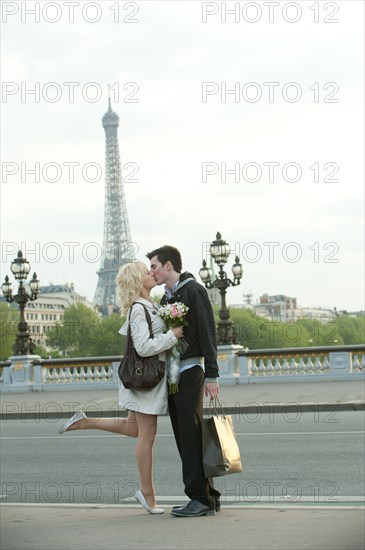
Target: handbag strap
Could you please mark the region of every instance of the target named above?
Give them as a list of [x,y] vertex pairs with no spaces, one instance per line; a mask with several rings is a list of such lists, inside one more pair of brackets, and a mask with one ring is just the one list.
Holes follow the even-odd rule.
[[[150,336],[151,339],[154,339],[154,334],[153,334],[151,317],[149,312],[147,308],[143,303],[139,302],[135,302],[131,305],[129,313],[129,322],[133,305],[137,304],[141,305],[144,309],[146,320],[149,328]],[[130,322],[129,325],[128,330],[130,330]]]

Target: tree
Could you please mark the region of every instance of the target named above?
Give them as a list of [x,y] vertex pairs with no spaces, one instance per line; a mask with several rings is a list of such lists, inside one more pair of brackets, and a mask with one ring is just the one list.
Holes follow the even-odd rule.
[[239,343],[245,347],[252,349],[286,348],[291,347],[307,347],[310,338],[306,327],[299,326],[298,322],[288,322],[276,321],[270,320],[258,315],[251,310],[245,309],[235,309],[231,311],[231,317],[234,323],[238,338]]
[[341,338],[344,344],[348,345],[355,344],[365,344],[365,317],[350,317],[346,315],[341,315],[336,318],[334,324],[337,328]]
[[69,357],[82,357],[118,355],[122,355],[124,347],[124,338],[118,332],[124,322],[125,318],[121,318],[117,313],[113,313],[111,316],[102,318],[93,310],[81,304],[76,304],[65,310],[64,318],[62,323],[58,323],[47,335],[47,345],[53,349],[51,355],[61,355]]
[[327,323],[323,323],[315,319],[301,319],[297,322],[300,326],[307,330],[308,334],[307,346],[311,347],[314,346],[330,346],[343,344],[343,341],[337,325],[332,321]]
[[[232,308],[230,312],[239,344],[250,349],[286,348],[291,347],[332,346],[344,344],[348,345],[365,344],[365,317],[350,317],[343,315],[328,323],[322,323],[315,319],[301,319],[294,322],[287,322],[270,320],[258,315],[253,311],[245,308],[239,309]],[[219,317],[219,309],[217,305],[213,307],[217,324]]]
[[83,357],[92,356],[94,351],[94,344],[100,336],[101,328],[101,321],[96,311],[82,304],[75,304],[65,310],[64,318],[62,323],[58,323],[47,335],[46,343],[49,347],[60,350],[64,356]]
[[99,337],[96,340],[94,346],[94,355],[97,356],[122,355],[124,347],[125,337],[119,334],[119,330],[124,323],[125,317],[121,318],[120,314],[114,313],[111,316],[103,318],[102,317],[100,326],[101,328]]
[[[46,359],[48,359],[49,358],[51,354],[42,346],[37,344],[34,353],[34,354]],[[57,357],[62,355],[60,354],[52,354],[53,356],[57,355]]]
[[17,326],[19,322],[19,312],[15,309],[10,307],[8,303],[0,302],[0,360],[4,360],[12,356],[13,352],[12,347],[15,342],[16,336],[18,331]]

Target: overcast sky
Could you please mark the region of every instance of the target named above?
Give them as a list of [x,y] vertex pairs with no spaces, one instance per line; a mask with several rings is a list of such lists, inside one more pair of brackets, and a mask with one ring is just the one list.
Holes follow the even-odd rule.
[[100,121],[108,106],[108,83],[111,87],[112,107],[120,116],[119,139],[130,228],[137,259],[144,260],[146,252],[165,243],[179,247],[186,268],[197,275],[209,244],[219,231],[233,249],[226,268],[229,272],[237,254],[245,270],[241,285],[228,291],[228,303],[243,303],[242,293],[252,292],[254,302],[264,293],[297,296],[299,306],[318,306],[352,310],[363,309],[364,245],[363,37],[364,5],[362,1],[310,2],[209,2],[191,1],[81,2],[2,2],[2,152],[1,281],[10,270],[10,264],[20,246],[43,284],[73,282],[77,291],[92,301],[95,293],[103,234],[104,204],[104,131]]

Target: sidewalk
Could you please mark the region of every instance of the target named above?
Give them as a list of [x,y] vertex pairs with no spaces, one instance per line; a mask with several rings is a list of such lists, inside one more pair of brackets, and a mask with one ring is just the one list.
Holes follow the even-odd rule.
[[[274,411],[295,412],[317,411],[360,410],[365,410],[365,384],[361,379],[352,381],[331,381],[272,383],[267,382],[229,386],[224,385],[220,387],[220,401],[227,414],[269,413]],[[118,391],[114,389],[100,390],[76,390],[65,391],[32,392],[0,394],[1,407],[0,412],[0,418],[4,420],[10,419],[39,418],[66,418],[72,415],[76,410],[83,409],[89,416],[103,416],[126,415],[125,411],[118,406]],[[208,398],[204,400],[205,411],[209,404]]]
[[140,507],[108,506],[66,506],[52,505],[47,506],[1,505],[0,509],[1,515],[1,550],[166,550],[270,550],[364,550],[364,507],[333,508],[292,508],[279,507],[270,509],[225,507],[213,517],[189,518],[172,518],[167,508],[165,515],[151,516]]

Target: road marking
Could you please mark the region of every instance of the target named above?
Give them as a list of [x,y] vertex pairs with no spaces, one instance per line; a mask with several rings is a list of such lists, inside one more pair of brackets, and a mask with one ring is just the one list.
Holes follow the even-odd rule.
[[365,434],[365,431],[320,431],[316,432],[277,432],[255,433],[237,433],[236,431],[236,436],[257,436],[280,435],[329,435],[360,434]]
[[[16,440],[39,439],[57,439],[61,441],[62,440],[66,438],[60,438],[60,436],[10,436],[8,437],[0,437],[0,440]],[[127,436],[120,435],[116,434],[118,435],[94,435],[96,436],[90,435],[75,435],[71,437],[73,438],[112,438],[129,437]],[[68,437],[65,439],[69,439]]]
[[[265,436],[284,436],[301,435],[299,436],[308,435],[345,435],[352,434],[354,435],[365,434],[365,431],[321,431],[317,432],[274,432],[252,433],[236,433],[236,436],[250,437],[252,436],[256,437]],[[54,436],[8,436],[0,437],[0,440],[17,440],[40,439],[59,439],[60,441],[68,436],[73,432],[68,432],[70,433],[64,434],[62,438],[58,435]],[[128,436],[119,434],[113,435],[79,435],[73,434],[72,438],[111,438],[130,437]],[[174,434],[157,434],[157,437],[174,437]]]
[[[313,503],[311,506],[309,503],[300,503],[274,502],[269,500],[261,503],[246,502],[230,504],[225,505],[223,501],[222,511],[233,509],[245,510],[262,509],[284,509],[288,510],[299,509],[308,509],[309,507],[321,510],[365,510],[364,504],[357,504],[355,500],[349,501],[347,505],[344,503],[338,505],[334,504]],[[22,502],[12,503],[0,503],[0,508],[16,506],[46,508],[44,507],[63,508],[115,508],[119,509],[124,508],[136,508],[140,509],[141,505],[130,502],[124,502],[111,504],[101,503],[26,503]],[[187,502],[187,497],[168,497],[167,506],[174,503]],[[164,497],[158,497],[158,501],[163,504]]]
[[[314,506],[319,507],[324,506],[338,509],[340,506],[348,508],[350,506],[359,507],[365,505],[365,497],[337,497],[332,499],[325,495],[324,496],[318,495],[314,501],[313,496],[303,496],[299,498],[273,497],[263,495],[259,498],[253,495],[240,500],[235,497],[222,495],[221,501],[222,507],[227,509],[249,507],[285,507],[285,508]],[[188,503],[187,497],[157,496],[158,502],[164,506],[168,506],[177,503]],[[133,497],[122,499],[119,504],[126,506],[133,505]]]
[[[365,499],[365,496],[338,496],[331,498],[325,495],[323,496],[320,495],[315,497],[315,501],[313,496],[290,497],[263,495],[260,497],[254,495],[250,496],[249,494],[245,499],[238,499],[234,496],[222,495],[221,501],[222,505],[227,504],[249,504],[253,502],[264,502],[262,503],[279,502],[287,503],[296,502],[324,502],[328,503],[347,502],[351,503],[356,502],[364,503]],[[185,496],[170,496],[166,495],[164,496],[158,495],[156,500],[167,502],[181,501],[188,502],[188,498]],[[121,503],[133,502],[133,497],[126,497]]]

